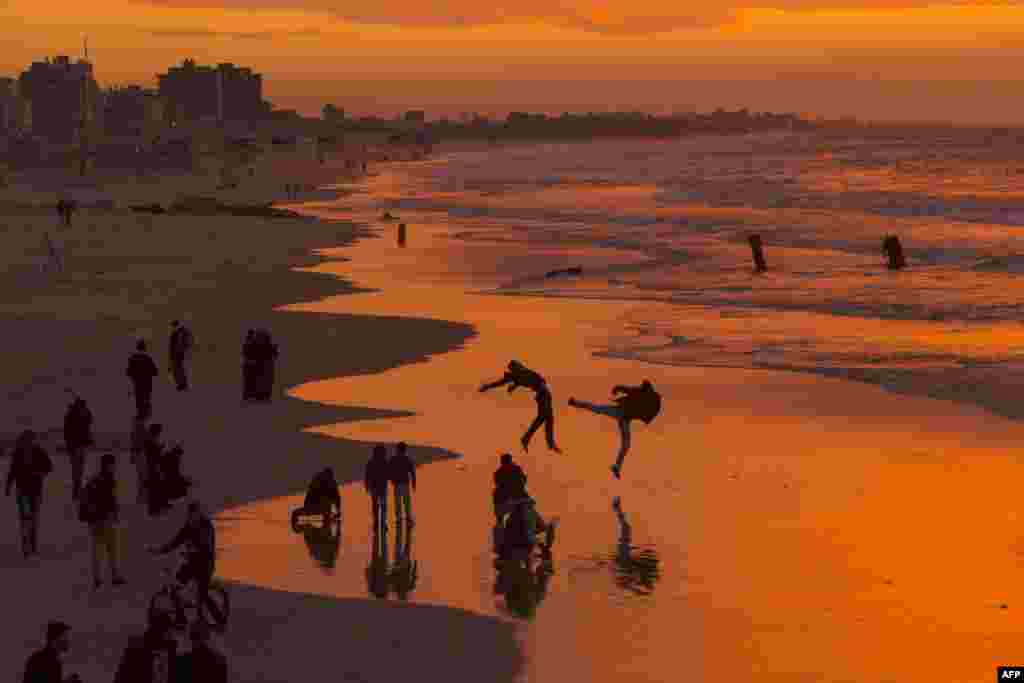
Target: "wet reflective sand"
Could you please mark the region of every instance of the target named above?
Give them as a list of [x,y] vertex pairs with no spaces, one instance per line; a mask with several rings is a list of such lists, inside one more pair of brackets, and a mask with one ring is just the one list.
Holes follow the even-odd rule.
[[[430,317],[471,322],[481,333],[463,350],[379,374],[311,383],[293,392],[308,401],[413,411],[416,416],[324,427],[323,433],[368,443],[399,441],[442,447],[465,457],[421,469],[413,506],[417,519],[406,561],[393,529],[387,541],[392,584],[408,585],[409,562],[416,561],[416,581],[406,598],[520,619],[527,681],[717,681],[740,675],[766,681],[988,681],[997,665],[1015,662],[1023,601],[1017,519],[1024,510],[1014,487],[1015,450],[1024,428],[968,407],[887,393],[875,387],[804,375],[752,370],[673,367],[590,356],[613,345],[636,303],[498,296],[470,292],[515,280],[532,254],[525,245],[453,241],[447,223],[420,215],[410,223],[408,247],[395,247],[394,224],[378,224],[382,234],[337,253],[352,260],[321,267],[380,291],[294,306],[296,310]],[[383,565],[374,562],[368,499],[359,485],[344,486],[345,515],[334,568],[327,568],[333,542],[326,532],[295,533],[287,522],[302,493],[224,512],[222,577],[292,591],[359,597],[381,591]],[[491,546],[491,478],[500,451],[511,451],[525,469],[542,514],[561,519],[549,578],[542,567],[530,578],[519,575],[511,609],[496,592]],[[570,395],[600,403],[615,383],[637,383],[650,378],[663,395],[665,408],[654,425],[637,425],[621,483],[608,470],[618,445],[614,422],[564,405]],[[496,378],[512,357],[546,374],[555,395],[557,436],[565,455],[548,452],[538,434],[527,455],[519,452],[518,437],[534,415],[534,403],[525,392],[477,394],[479,383]],[[553,251],[548,262],[531,262],[533,273],[576,264],[604,268],[612,256],[628,266],[631,255],[581,247],[568,259]],[[666,304],[644,303],[663,319],[678,314]],[[331,352],[345,353],[343,338]],[[705,313],[710,328],[720,319]]]

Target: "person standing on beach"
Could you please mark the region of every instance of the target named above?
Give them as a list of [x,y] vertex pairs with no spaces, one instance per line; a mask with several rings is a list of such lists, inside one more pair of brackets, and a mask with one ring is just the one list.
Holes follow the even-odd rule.
[[145,464],[145,472],[146,476],[144,488],[148,505],[148,511],[151,516],[157,514],[166,508],[166,501],[163,493],[161,464],[164,453],[164,446],[161,440],[163,425],[159,423],[149,425],[148,437],[143,448],[143,457]]
[[390,480],[394,490],[394,498],[396,527],[400,527],[402,520],[402,510],[404,506],[405,518],[409,527],[413,526],[415,522],[412,514],[410,488],[415,491],[416,485],[416,477],[415,464],[407,454],[407,443],[399,442],[396,446],[396,453],[388,462]]
[[366,466],[364,480],[364,485],[371,498],[374,529],[387,529],[387,500],[389,477],[388,457],[386,447],[382,445],[376,445],[373,450],[373,454]]
[[47,624],[45,646],[31,655],[26,664],[22,679],[22,683],[79,683],[82,681],[76,673],[66,678],[63,675],[63,666],[62,659],[70,651],[70,633],[71,627],[66,623],[58,621],[52,621]]
[[509,385],[509,394],[522,385],[534,391],[538,410],[537,416],[522,437],[521,442],[524,451],[528,451],[529,442],[536,431],[543,425],[545,429],[545,434],[548,448],[557,453],[563,452],[555,443],[554,430],[553,399],[546,380],[538,373],[528,368],[518,361],[513,360],[508,363],[508,369],[499,380],[482,385],[479,390],[482,393],[504,385]]
[[137,503],[144,503],[147,499],[146,495],[147,463],[145,449],[148,438],[148,431],[146,427],[146,421],[136,416],[133,421],[130,439],[130,460],[136,469],[137,479]]
[[152,415],[152,407],[151,403],[154,379],[159,373],[155,363],[146,351],[146,341],[139,339],[136,345],[136,352],[130,357],[126,374],[132,381],[136,404],[136,416],[147,420]]
[[610,467],[615,477],[620,479],[622,464],[631,444],[630,421],[638,419],[648,424],[660,413],[661,399],[649,380],[644,380],[640,386],[616,385],[613,389],[614,403],[609,405],[598,405],[570,398],[568,402],[570,406],[587,410],[597,414],[614,418],[619,426],[621,441],[621,446],[616,462]]
[[191,352],[193,345],[193,337],[191,331],[177,320],[171,323],[172,331],[169,341],[169,364],[179,392],[188,390],[188,382],[185,364],[187,356]]
[[84,399],[76,395],[65,415],[64,422],[64,438],[71,466],[72,480],[72,500],[78,500],[83,482],[85,453],[87,448],[93,444],[92,431],[93,417]]
[[506,505],[507,501],[519,499],[528,497],[526,486],[527,477],[521,467],[513,461],[511,454],[505,453],[500,456],[500,465],[493,475],[495,488],[492,496],[496,521],[497,526],[501,524],[504,517],[508,511]]
[[107,453],[102,456],[100,472],[91,479],[84,492],[80,507],[80,520],[88,525],[92,541],[92,568],[94,589],[98,589],[102,586],[101,569],[101,554],[105,553],[109,564],[113,586],[123,585],[125,581],[120,571],[119,540],[119,507],[117,499],[117,484],[114,471],[116,459],[113,453]]
[[23,554],[25,558],[38,553],[38,538],[42,491],[44,479],[52,470],[52,463],[47,453],[37,445],[35,432],[26,429],[18,438],[11,460],[5,486],[5,495],[9,496],[12,483],[16,486]]

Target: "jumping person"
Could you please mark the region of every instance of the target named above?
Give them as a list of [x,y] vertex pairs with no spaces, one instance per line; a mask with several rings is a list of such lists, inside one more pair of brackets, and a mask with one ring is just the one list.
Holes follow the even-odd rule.
[[558,453],[562,452],[555,443],[554,430],[553,399],[546,381],[540,374],[526,367],[518,361],[513,360],[508,363],[508,369],[500,380],[483,384],[478,391],[483,393],[499,386],[509,385],[509,394],[521,385],[535,391],[535,398],[538,408],[537,416],[522,437],[521,442],[524,451],[528,451],[529,442],[536,431],[543,425],[545,429],[546,440],[549,449]]
[[641,385],[636,387],[621,385],[616,385],[612,391],[614,398],[614,404],[598,405],[570,398],[569,405],[616,419],[621,434],[621,447],[615,464],[610,467],[616,478],[620,478],[622,465],[631,443],[630,421],[638,419],[648,424],[660,413],[661,399],[649,380],[644,380]]

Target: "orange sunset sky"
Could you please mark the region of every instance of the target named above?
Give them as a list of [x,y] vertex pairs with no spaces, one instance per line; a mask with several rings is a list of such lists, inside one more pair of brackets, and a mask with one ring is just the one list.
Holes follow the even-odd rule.
[[119,0],[10,0],[0,10],[0,73],[14,76],[32,60],[55,54],[81,55],[84,34],[101,84],[155,84],[154,74],[190,55],[201,62],[234,61],[265,74],[265,95],[277,105],[313,114],[330,101],[354,114],[392,114],[408,108],[425,108],[431,118],[471,111],[500,115],[512,110],[557,112],[639,109],[660,113],[675,110],[707,111],[718,106],[895,120],[948,120],[963,123],[1017,123],[1024,119],[1024,89],[1018,81],[1024,50],[1024,3],[937,4],[924,0],[734,0],[683,3],[674,0],[518,0],[514,2],[383,0],[361,3],[338,0],[152,0],[148,3]]

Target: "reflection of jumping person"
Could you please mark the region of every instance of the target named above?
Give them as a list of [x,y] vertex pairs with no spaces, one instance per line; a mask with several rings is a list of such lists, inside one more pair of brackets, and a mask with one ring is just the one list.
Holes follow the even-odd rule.
[[615,397],[613,404],[598,405],[570,398],[569,405],[616,419],[621,434],[621,447],[616,461],[611,470],[616,478],[620,478],[622,464],[631,444],[630,421],[637,419],[649,424],[660,411],[661,398],[648,380],[644,380],[640,386],[636,387],[617,385],[612,390],[613,395],[623,394]]
[[509,385],[509,394],[521,385],[535,391],[535,398],[538,408],[537,416],[531,424],[521,439],[521,443],[524,451],[528,450],[529,442],[536,431],[543,425],[545,429],[545,434],[548,448],[558,453],[562,452],[555,443],[554,430],[553,399],[546,381],[539,373],[529,369],[517,360],[511,360],[508,365],[508,369],[499,380],[481,385],[479,391],[482,393],[503,385]]

